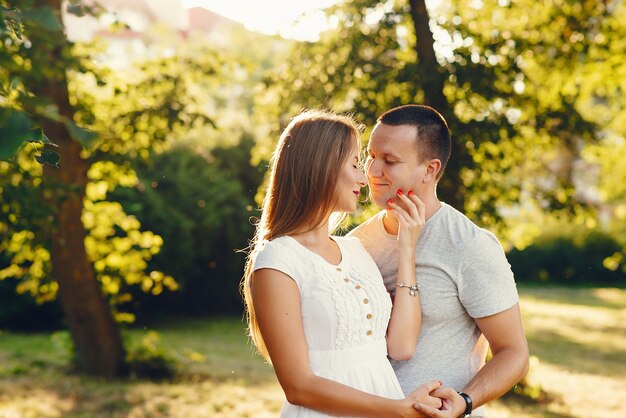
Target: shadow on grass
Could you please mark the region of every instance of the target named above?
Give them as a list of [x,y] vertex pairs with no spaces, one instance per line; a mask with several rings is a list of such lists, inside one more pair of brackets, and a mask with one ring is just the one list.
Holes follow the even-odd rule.
[[520,293],[526,298],[533,300],[568,305],[573,305],[596,308],[603,308],[613,310],[626,310],[626,289],[616,288],[597,288],[578,288],[574,287],[570,288],[561,287],[539,286],[520,286]]
[[544,392],[543,396],[540,399],[534,400],[522,395],[517,394],[513,392],[509,392],[497,401],[511,411],[520,411],[536,413],[540,413],[543,418],[576,418],[575,416],[565,413],[552,411],[548,408],[551,404],[558,403],[562,404],[562,400],[559,398],[549,393]]
[[527,335],[531,353],[539,357],[542,363],[548,363],[559,367],[567,371],[620,378],[626,374],[625,352],[604,347],[600,343],[594,344],[586,344],[574,341],[552,330],[540,330]]
[[274,385],[275,380],[265,376],[248,375],[244,372],[227,375],[202,372],[194,373],[183,366],[177,370],[177,374],[170,379],[154,380],[134,378],[104,379],[71,373],[69,368],[39,361],[35,364],[25,363],[23,367],[17,367],[12,370],[4,370],[0,375],[0,417],[5,417],[4,413],[12,413],[7,416],[61,416],[65,418],[118,418],[127,417],[131,411],[135,411],[133,416],[150,417],[160,417],[171,416],[166,413],[155,413],[152,409],[173,408],[180,404],[186,408],[208,408],[219,404],[224,398],[213,399],[211,394],[213,390],[221,390],[231,396],[242,397],[241,393],[259,393]]

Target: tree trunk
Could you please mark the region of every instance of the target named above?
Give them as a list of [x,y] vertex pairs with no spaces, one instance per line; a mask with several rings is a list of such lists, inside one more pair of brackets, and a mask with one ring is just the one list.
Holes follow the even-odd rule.
[[419,62],[418,69],[422,83],[426,104],[434,108],[442,114],[450,126],[452,133],[451,156],[444,174],[439,183],[438,192],[439,198],[462,212],[464,208],[464,196],[462,182],[460,178],[460,171],[465,155],[464,147],[458,140],[458,135],[454,135],[454,130],[459,128],[459,122],[455,116],[444,94],[445,75],[437,62],[434,49],[434,40],[429,25],[429,16],[424,0],[409,0],[416,38],[415,48]]
[[[40,122],[48,137],[59,145],[60,168],[45,166],[43,178],[46,190],[52,190],[52,196],[47,200],[54,206],[55,215],[50,234],[52,241],[51,255],[53,274],[59,285],[59,297],[74,343],[78,370],[85,373],[109,377],[123,375],[125,355],[120,335],[110,309],[103,296],[92,264],[88,258],[85,246],[86,232],[81,219],[87,181],[88,164],[80,155],[82,145],[72,138],[65,124],[45,119]],[[33,55],[33,67],[46,68],[46,77],[38,80],[32,89],[36,96],[48,99],[58,107],[60,115],[71,120],[74,112],[69,101],[65,67],[62,63],[63,54],[66,50],[66,41],[62,31],[46,31],[35,27],[29,35],[38,53]],[[38,0],[35,7],[48,7],[61,11],[61,0]]]

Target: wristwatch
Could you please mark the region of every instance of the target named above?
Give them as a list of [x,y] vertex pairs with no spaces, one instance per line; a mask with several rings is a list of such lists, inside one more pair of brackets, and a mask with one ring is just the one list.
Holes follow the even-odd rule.
[[471,414],[472,410],[472,401],[471,397],[467,394],[462,392],[456,392],[464,399],[466,406],[466,407],[463,413],[459,418],[467,417]]

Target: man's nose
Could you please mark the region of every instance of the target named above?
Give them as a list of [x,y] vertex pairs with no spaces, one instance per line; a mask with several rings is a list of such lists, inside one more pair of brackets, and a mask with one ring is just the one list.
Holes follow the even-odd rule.
[[371,159],[367,167],[366,173],[368,177],[380,177],[382,174],[382,170],[380,170],[380,166],[374,158],[372,161]]

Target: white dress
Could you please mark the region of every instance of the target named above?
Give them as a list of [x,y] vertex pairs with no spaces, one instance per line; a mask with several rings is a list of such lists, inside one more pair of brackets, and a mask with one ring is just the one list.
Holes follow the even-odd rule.
[[[339,265],[330,264],[318,254],[308,249],[291,237],[285,236],[260,243],[254,262],[253,269],[269,268],[281,271],[291,277],[299,287],[301,297],[303,326],[309,351],[310,368],[314,374],[358,389],[362,391],[392,399],[403,399],[404,395],[387,357],[387,350],[385,337],[391,311],[392,303],[377,266],[357,238],[332,237],[341,250],[342,258]],[[328,416],[314,410],[290,404],[286,400],[280,417],[293,418],[318,418]]]

